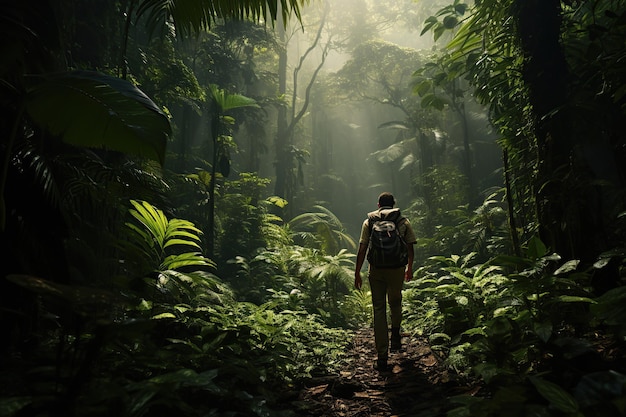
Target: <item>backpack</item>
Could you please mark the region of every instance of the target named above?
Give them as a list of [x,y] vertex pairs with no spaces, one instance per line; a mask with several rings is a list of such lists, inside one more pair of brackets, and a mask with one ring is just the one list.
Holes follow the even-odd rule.
[[398,225],[406,219],[401,216],[399,207],[391,209],[383,209],[368,213],[368,223],[370,232],[370,236],[367,259],[371,266],[382,268],[398,268],[407,265],[408,261],[408,256],[406,244],[398,229]]

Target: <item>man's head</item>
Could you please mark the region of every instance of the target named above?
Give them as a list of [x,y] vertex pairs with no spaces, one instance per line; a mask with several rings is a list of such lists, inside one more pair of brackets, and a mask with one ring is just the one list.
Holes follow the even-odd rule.
[[394,197],[391,193],[387,192],[384,192],[379,195],[378,202],[378,206],[381,207],[392,207],[395,205],[395,201]]

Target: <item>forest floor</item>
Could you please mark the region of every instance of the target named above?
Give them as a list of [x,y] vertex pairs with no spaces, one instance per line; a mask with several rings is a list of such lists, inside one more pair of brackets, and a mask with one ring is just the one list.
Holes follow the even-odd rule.
[[336,375],[313,378],[299,391],[298,400],[291,404],[297,408],[297,415],[308,417],[328,416],[339,417],[444,417],[447,411],[453,408],[449,398],[456,395],[476,395],[481,390],[479,386],[460,382],[444,367],[430,348],[426,340],[410,338],[408,334],[403,334],[403,349],[399,352],[390,354],[388,370],[378,372],[373,367],[376,358],[373,329],[363,329],[356,332],[354,340],[347,352],[349,359],[343,369]]

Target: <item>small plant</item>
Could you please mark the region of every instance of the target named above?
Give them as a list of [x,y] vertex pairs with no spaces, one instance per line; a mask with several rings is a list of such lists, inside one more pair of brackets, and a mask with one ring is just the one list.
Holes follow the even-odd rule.
[[[608,335],[604,338],[601,323],[620,332],[619,315],[614,316],[616,306],[623,298],[618,289],[595,299],[589,289],[591,271],[579,271],[577,260],[562,262],[558,255],[549,253],[538,238],[529,241],[525,257],[498,256],[483,264],[473,264],[473,255],[430,258],[432,263],[418,270],[416,278],[407,291],[410,306],[418,306],[420,313],[428,313],[427,306],[437,309],[421,319],[422,330],[427,329],[433,349],[443,354],[446,363],[462,377],[477,378],[486,387],[486,397],[456,397],[451,400],[460,406],[449,412],[449,416],[487,416],[500,415],[513,407],[522,415],[570,416],[615,416],[626,395],[622,388],[625,377],[618,358],[603,358],[598,352],[599,348],[614,339]],[[585,365],[586,360],[594,371],[588,372]],[[407,316],[407,322],[420,315]]]
[[363,281],[363,286],[360,290],[352,289],[343,299],[340,303],[340,309],[343,316],[345,318],[347,327],[356,329],[364,326],[369,327],[373,326],[373,310],[368,280]]

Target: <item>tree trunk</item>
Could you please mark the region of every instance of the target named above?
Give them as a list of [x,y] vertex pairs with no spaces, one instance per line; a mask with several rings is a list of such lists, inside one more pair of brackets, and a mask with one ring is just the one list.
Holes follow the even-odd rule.
[[522,255],[517,227],[517,223],[515,217],[514,201],[512,191],[511,183],[510,166],[508,152],[505,148],[503,151],[504,179],[505,180],[506,198],[508,210],[508,222],[513,248],[515,255],[520,256]]
[[136,0],[130,0],[126,14],[121,48],[120,49],[120,60],[118,70],[118,77],[123,79],[127,79],[127,73],[128,69],[127,62],[127,52],[129,33],[135,6],[136,4]]
[[467,115],[465,108],[464,97],[459,101],[456,93],[458,81],[453,81],[453,86],[451,95],[452,99],[452,107],[458,115],[460,121],[463,140],[463,146],[464,150],[462,164],[464,173],[467,179],[468,187],[467,195],[471,205],[481,204],[483,202],[475,202],[475,200],[472,196],[477,195],[475,188],[476,188],[472,167],[472,159],[470,137]]
[[[292,203],[295,192],[295,177],[294,173],[298,149],[294,147],[293,139],[296,126],[305,115],[311,100],[311,90],[318,75],[324,64],[332,43],[330,38],[323,48],[321,60],[313,72],[306,86],[302,106],[299,110],[296,110],[298,91],[299,72],[308,56],[315,50],[321,39],[329,9],[327,2],[320,22],[315,39],[300,59],[294,70],[293,77],[293,90],[291,100],[291,111],[288,119],[287,114],[287,109],[284,105],[279,108],[277,124],[276,157],[276,179],[275,194]],[[285,97],[286,89],[287,65],[287,56],[284,27],[279,25],[279,40],[282,46],[279,56],[279,94]],[[287,216],[291,217],[295,205],[287,205]]]
[[566,180],[571,168],[569,163],[572,149],[567,121],[563,107],[567,101],[567,83],[568,71],[563,50],[560,44],[561,6],[559,0],[517,0],[518,27],[524,58],[523,78],[528,88],[530,101],[534,112],[535,132],[538,148],[538,165],[537,186],[538,194],[536,198],[540,237],[549,248],[566,258],[571,258],[578,252],[574,246],[573,234],[580,219],[575,219],[567,216],[569,208],[567,199],[568,191]]
[[212,143],[212,159],[211,174],[208,193],[209,193],[208,212],[208,221],[207,248],[209,258],[213,258],[215,254],[215,195],[216,179],[218,155],[220,128],[220,115],[219,111],[216,107],[208,114],[212,114],[210,128],[210,132]]
[[[290,160],[288,148],[289,144],[287,114],[287,110],[286,105],[281,105],[278,110],[277,121],[277,128],[275,148],[276,154],[276,162],[275,160],[276,173],[275,194],[289,201],[291,196],[288,193],[289,188],[288,183],[289,160]],[[279,22],[277,26],[280,46],[278,72],[278,95],[285,98],[286,92],[287,66],[287,48],[283,23]]]

